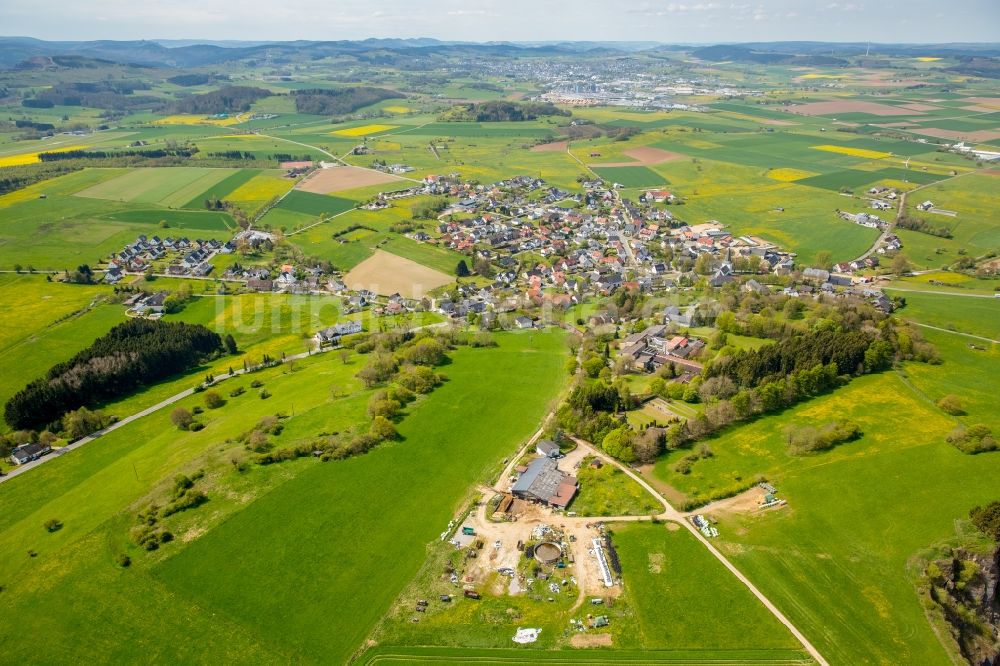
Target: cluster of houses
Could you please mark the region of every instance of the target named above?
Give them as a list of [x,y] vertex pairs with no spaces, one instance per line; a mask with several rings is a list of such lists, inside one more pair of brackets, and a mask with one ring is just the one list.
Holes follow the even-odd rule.
[[667,325],[653,325],[640,332],[628,336],[619,342],[620,356],[627,358],[632,370],[643,372],[652,372],[669,363],[695,373],[701,373],[702,365],[694,360],[705,347],[705,343],[701,340],[679,335],[669,335]]
[[164,314],[166,298],[170,295],[168,291],[160,291],[152,293],[142,291],[132,295],[124,301],[127,316],[139,317],[143,317],[151,319],[158,319]]
[[228,268],[222,276],[226,279],[245,281],[246,291],[265,293],[279,292],[281,293],[306,294],[326,291],[326,273],[320,266],[306,267],[297,267],[290,264],[284,264],[270,268],[262,266],[244,266],[237,262]]
[[215,239],[205,240],[197,239],[192,241],[185,237],[180,238],[139,235],[136,241],[126,246],[112,257],[105,272],[104,281],[114,284],[120,281],[126,273],[143,273],[157,262],[169,261],[166,271],[167,275],[202,277],[207,276],[214,268],[208,261],[218,253],[228,254],[236,250],[236,245],[234,241],[223,242]]
[[854,214],[847,212],[841,212],[840,216],[844,219],[865,227],[883,230],[889,226],[887,222],[876,215],[865,212],[861,212]]

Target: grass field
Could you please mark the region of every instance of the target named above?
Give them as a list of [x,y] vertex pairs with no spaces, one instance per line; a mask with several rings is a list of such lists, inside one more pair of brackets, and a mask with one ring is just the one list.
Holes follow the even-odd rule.
[[[790,504],[779,511],[759,514],[719,513],[722,549],[791,619],[832,663],[942,663],[945,654],[929,629],[904,567],[911,554],[954,533],[954,519],[995,495],[993,480],[1000,471],[1000,455],[967,456],[943,441],[957,421],[934,407],[934,401],[950,391],[960,394],[967,405],[967,423],[985,422],[997,428],[996,411],[989,408],[992,378],[1000,366],[1000,354],[995,346],[985,352],[970,350],[961,336],[927,331],[927,338],[939,347],[945,362],[940,366],[909,364],[902,371],[864,377],[833,393],[707,440],[714,456],[696,462],[688,476],[673,471],[674,454],[657,465],[656,475],[688,495],[704,494],[744,483],[762,473]],[[865,435],[859,440],[818,456],[795,458],[786,454],[782,429],[788,423],[824,424],[835,419],[849,419],[859,424]],[[899,428],[899,423],[921,425]]]
[[790,650],[616,650],[612,651],[604,650],[545,651],[515,648],[497,649],[484,649],[433,647],[377,647],[365,653],[357,663],[367,666],[418,663],[447,664],[456,663],[473,663],[485,666],[505,666],[509,664],[548,663],[563,665],[580,664],[672,664],[727,663],[758,664],[762,666],[804,662],[801,652]]
[[887,293],[905,298],[907,306],[897,311],[898,316],[938,327],[993,339],[1000,339],[1000,298],[984,297],[986,298],[929,294],[906,291],[892,292]]
[[[31,481],[0,486],[2,565],[6,606],[25,620],[33,617],[53,630],[53,640],[29,646],[34,659],[55,659],[71,650],[81,658],[110,654],[123,661],[143,657],[185,661],[213,657],[226,660],[344,662],[422,561],[425,544],[435,538],[469,487],[536,427],[547,403],[562,382],[563,335],[556,333],[503,335],[499,349],[457,351],[448,370],[449,382],[416,406],[399,427],[404,439],[355,459],[326,464],[306,460],[273,469],[255,467],[245,487],[259,487],[247,500],[218,495],[207,506],[234,513],[224,522],[210,509],[182,519],[212,529],[192,540],[178,540],[174,557],[149,559],[136,551],[132,568],[122,571],[110,557],[120,547],[132,512],[128,507],[158,482],[210,452],[221,439],[263,414],[295,410],[286,427],[291,432],[315,432],[315,428],[339,428],[363,415],[365,398],[337,398],[331,411],[329,391],[315,389],[333,383],[349,394],[356,390],[356,361],[346,365],[332,355],[264,372],[259,376],[275,396],[269,401],[256,400],[251,393],[210,414],[205,431],[179,436],[160,412],[33,472]],[[529,380],[532,400],[524,404],[524,390],[500,395],[478,379],[485,370],[501,382]],[[41,516],[58,513],[66,526],[53,537],[40,528]],[[196,647],[176,636],[205,636],[199,626],[210,624],[213,637]],[[62,590],[76,590],[73,603],[52,603]],[[162,617],[154,620],[138,607],[153,603]],[[487,396],[498,409],[486,414],[479,408]],[[120,643],[123,632],[143,637],[136,642]],[[30,513],[9,510],[16,505],[38,507]],[[22,650],[7,639],[11,659]],[[40,553],[36,559],[22,554],[31,546]],[[516,408],[522,418],[506,417]]]
[[637,188],[661,185],[668,183],[664,177],[651,169],[643,166],[623,166],[621,167],[593,167],[594,171],[602,178],[612,183],[618,183],[627,188]]
[[[42,276],[14,275],[1,275],[0,280],[0,314],[8,321],[18,321],[19,325],[6,327],[0,342],[0,405],[32,379],[43,375],[54,363],[67,359],[124,318],[123,309],[113,305],[100,305],[89,311],[84,311],[95,299],[106,297],[111,291],[106,287],[93,287],[46,282]],[[7,427],[0,421],[0,428]]]
[[[160,235],[166,235],[178,233],[169,229],[183,230],[182,233],[195,233],[202,231],[224,232],[236,227],[235,223],[229,213],[210,211],[204,211],[166,210],[162,209],[144,210],[129,210],[101,215],[99,219],[134,224],[158,225],[162,222],[167,222],[167,229],[157,228],[155,232]],[[147,236],[152,231],[146,231]]]
[[614,465],[605,465],[598,469],[585,464],[578,471],[579,492],[567,509],[582,516],[614,516],[659,514],[663,509],[662,505],[643,488]]
[[293,190],[284,197],[277,208],[296,213],[300,213],[317,217],[323,215],[334,215],[349,210],[356,205],[353,201],[337,197],[310,193],[297,190]]
[[632,524],[613,526],[614,541],[621,560],[626,592],[633,605],[643,645],[648,648],[694,649],[701,648],[744,650],[793,650],[801,646],[787,629],[686,530],[670,524]]
[[183,207],[235,173],[233,169],[219,169],[196,167],[169,167],[165,168],[145,168],[135,169],[121,176],[78,192],[76,196],[100,199],[161,205],[167,207]]
[[[972,174],[929,185],[907,199],[907,212],[914,217],[925,220],[935,226],[945,226],[951,230],[953,237],[948,239],[900,229],[900,237],[904,243],[904,252],[914,265],[920,268],[936,268],[953,263],[963,255],[980,256],[987,252],[1000,250],[1000,223],[997,219],[994,202],[1000,195],[1000,177],[983,174]],[[952,217],[919,211],[916,206],[926,200],[931,200],[935,207],[956,212],[956,216]]]
[[[561,334],[537,334],[533,336],[505,336],[501,348],[481,354],[460,350],[448,370],[450,381],[416,409],[400,426],[405,441],[340,464],[314,467],[239,514],[162,566],[157,575],[164,583],[214,609],[259,628],[261,639],[290,649],[309,660],[344,660],[423,560],[423,544],[435,538],[469,485],[534,428],[546,402],[560,382]],[[533,400],[525,402],[524,390],[501,395],[476,379],[486,370],[496,377],[529,377]],[[303,596],[328,605],[342,619],[336,632],[329,632],[327,616],[301,604]],[[487,414],[479,408],[488,395],[495,408]],[[515,406],[525,411],[519,419],[504,416]],[[296,511],[304,505],[323,507],[321,511]],[[246,586],[247,579],[261,580],[261,586]],[[282,616],[280,628],[267,618]],[[465,452],[459,459],[451,454],[458,450]]]

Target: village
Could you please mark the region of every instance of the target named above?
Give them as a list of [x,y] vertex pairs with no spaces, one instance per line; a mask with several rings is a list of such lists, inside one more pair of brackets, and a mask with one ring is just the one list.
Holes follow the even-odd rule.
[[[344,274],[329,266],[259,261],[275,249],[280,237],[269,229],[241,229],[228,241],[141,235],[110,259],[103,279],[116,285],[127,273],[215,281],[245,292],[330,295],[340,297],[346,314],[368,311],[379,317],[431,310],[453,320],[470,320],[482,327],[531,328],[539,323],[539,309],[560,312],[588,301],[606,299],[622,291],[664,295],[690,291],[702,281],[714,289],[735,282],[744,290],[763,294],[776,289],[791,297],[811,297],[820,294],[861,297],[890,312],[893,304],[872,283],[872,277],[855,274],[879,267],[879,256],[899,250],[900,242],[881,218],[869,213],[840,213],[847,220],[884,231],[875,252],[857,260],[823,268],[797,266],[795,255],[754,235],[735,236],[718,220],[689,225],[679,217],[684,198],[662,189],[644,189],[634,201],[621,197],[618,185],[597,179],[580,181],[582,192],[572,193],[530,176],[519,176],[484,185],[462,179],[459,173],[426,176],[418,186],[377,194],[365,207],[378,210],[397,199],[423,195],[445,196],[449,203],[434,222],[406,234],[412,241],[442,247],[470,257],[475,279],[459,279],[420,298],[349,287]],[[685,371],[700,372],[696,359],[701,341],[669,337],[666,342],[633,341],[628,352],[635,371],[655,371],[667,357]],[[692,325],[692,308],[675,305],[660,313],[658,322],[675,333]],[[148,293],[127,304],[132,315],[162,316],[164,295]],[[590,317],[593,326],[617,323],[613,314],[599,313]],[[223,256],[233,257],[227,267],[217,268]],[[895,193],[874,191],[870,195],[891,197]],[[251,253],[258,260],[244,262]]]

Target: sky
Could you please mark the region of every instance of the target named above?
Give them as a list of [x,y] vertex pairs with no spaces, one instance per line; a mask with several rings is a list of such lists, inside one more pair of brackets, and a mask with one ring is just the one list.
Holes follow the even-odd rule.
[[309,40],[364,39],[370,37],[426,37],[462,41],[543,41],[556,40],[653,41],[671,43],[704,43],[802,40],[853,42],[860,41],[927,43],[1000,41],[1000,0],[552,0],[238,0],[20,0],[0,0],[0,33],[56,40],[116,39]]

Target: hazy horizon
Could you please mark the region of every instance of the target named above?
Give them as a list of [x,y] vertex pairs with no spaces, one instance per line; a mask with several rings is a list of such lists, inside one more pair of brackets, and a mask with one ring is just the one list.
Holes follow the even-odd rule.
[[399,0],[375,0],[363,4],[306,0],[289,7],[262,0],[244,0],[237,15],[231,11],[232,4],[214,0],[151,0],[140,5],[124,0],[95,0],[77,5],[60,0],[39,0],[0,7],[0,22],[8,35],[50,40],[141,40],[230,41],[359,40],[370,38],[434,38],[447,41],[491,42],[622,41],[698,44],[781,41],[913,43],[990,42],[1000,41],[1000,3],[995,0],[955,0],[945,8],[932,0],[838,1],[765,0],[745,2],[623,0],[612,5],[596,0],[578,0],[567,8],[554,8],[527,0],[481,0],[473,4],[456,0],[430,0],[419,5]]

